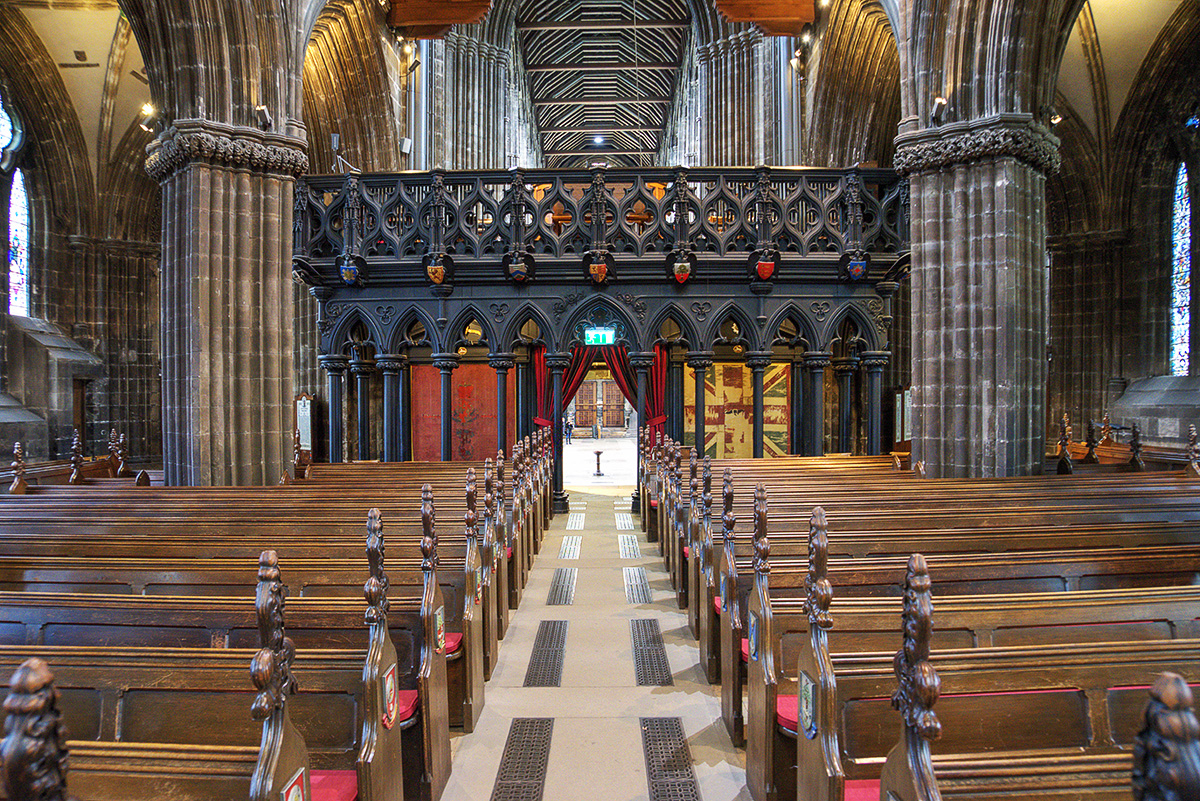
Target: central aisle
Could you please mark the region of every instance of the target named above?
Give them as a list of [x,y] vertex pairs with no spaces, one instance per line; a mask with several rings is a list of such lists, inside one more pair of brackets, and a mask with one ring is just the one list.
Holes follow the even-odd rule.
[[[733,748],[720,722],[720,687],[707,685],[698,666],[698,646],[687,630],[686,614],[678,609],[658,552],[639,530],[618,530],[618,514],[629,512],[629,493],[615,497],[573,492],[570,515],[556,515],[536,560],[519,609],[513,615],[492,680],[487,683],[484,712],[474,733],[453,737],[453,772],[444,796],[447,801],[475,801],[493,797],[504,749],[513,728],[513,746],[525,747],[524,762],[533,761],[532,779],[537,774],[536,734],[552,731],[543,797],[547,801],[601,797],[613,801],[650,798],[642,718],[656,718],[645,727],[652,733],[671,730],[680,720],[700,796],[706,801],[746,799],[743,753]],[[637,686],[630,625],[633,620],[658,621],[673,686]],[[559,687],[525,687],[532,652],[541,621],[566,621],[564,657]],[[573,604],[547,605],[557,568],[577,569]],[[651,603],[631,603],[627,600],[623,568],[644,568],[651,592]],[[619,535],[635,535],[641,558],[622,558]],[[578,558],[559,558],[565,537],[579,537]],[[527,785],[523,792],[497,793],[494,799],[535,798]],[[521,723],[513,727],[513,719],[553,719],[553,723]],[[658,787],[661,792],[684,790],[683,798],[691,797],[686,788]],[[683,749],[672,747],[666,759],[678,758]]]

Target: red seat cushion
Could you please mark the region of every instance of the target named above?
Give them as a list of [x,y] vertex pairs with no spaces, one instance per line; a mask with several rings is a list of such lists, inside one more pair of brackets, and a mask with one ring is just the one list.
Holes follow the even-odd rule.
[[506,547],[506,558],[510,560],[512,559],[513,553],[513,549],[510,547]]
[[653,508],[657,508],[658,504],[658,500],[651,500],[649,505]]
[[683,550],[683,554],[685,558],[690,558],[690,546],[684,546]]
[[453,633],[447,632],[445,636],[445,642],[446,654],[451,654],[459,650],[462,643],[463,637],[463,633]]
[[714,596],[713,601],[713,607],[716,614],[721,614],[723,602],[721,596]]
[[880,795],[880,780],[859,779],[861,780],[846,780],[844,790],[844,801],[879,801]]
[[310,770],[310,781],[313,801],[353,801],[358,798],[357,777],[355,770]]
[[395,722],[401,723],[413,717],[417,711],[419,700],[419,695],[417,690],[399,690],[397,693],[397,708],[395,716]]
[[777,712],[776,716],[778,724],[789,731],[794,732],[798,732],[798,695],[777,695]]
[[749,639],[743,638],[741,642],[741,655],[744,662],[749,662]]

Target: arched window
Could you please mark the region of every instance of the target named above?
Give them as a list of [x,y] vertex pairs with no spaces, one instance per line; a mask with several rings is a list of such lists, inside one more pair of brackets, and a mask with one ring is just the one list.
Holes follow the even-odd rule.
[[1190,198],[1186,165],[1181,163],[1178,168],[1174,196],[1172,238],[1172,268],[1171,335],[1171,375],[1188,375],[1190,358],[1191,294],[1191,262]]
[[9,242],[8,259],[9,301],[8,310],[11,315],[30,316],[29,273],[29,207],[23,172],[18,168],[13,175],[8,213]]
[[[28,316],[30,312],[30,302],[28,281],[30,264],[29,249],[29,205],[24,176],[20,169],[12,170],[12,180],[9,204],[7,209],[0,208],[0,213],[7,213],[9,239],[6,255],[9,288],[8,309],[10,314]],[[22,143],[22,131],[20,123],[5,106],[4,98],[0,95],[0,171],[6,172],[12,168],[15,157]]]

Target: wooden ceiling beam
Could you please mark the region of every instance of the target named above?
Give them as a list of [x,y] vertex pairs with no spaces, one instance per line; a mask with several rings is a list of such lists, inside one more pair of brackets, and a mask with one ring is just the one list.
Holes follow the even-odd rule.
[[[592,30],[633,30],[635,22],[627,20],[593,20],[583,21],[562,21],[518,22],[516,28],[521,31],[570,31],[577,30],[585,32]],[[671,19],[669,20],[637,20],[636,29],[687,29],[691,23],[685,19]]]
[[388,16],[388,25],[407,37],[417,39],[442,38],[452,25],[477,23],[485,17],[491,8],[491,0],[391,0]]
[[816,17],[815,0],[715,0],[716,8],[721,15],[731,22],[741,22],[756,23],[767,35],[799,35],[805,25],[814,22]]
[[672,100],[669,96],[643,96],[639,98],[629,97],[599,96],[586,96],[577,98],[559,98],[533,99],[533,105],[542,107],[557,106],[602,106],[667,104]]
[[561,63],[542,63],[527,65],[526,71],[530,73],[557,72],[583,72],[587,73],[637,71],[672,71],[679,68],[678,63],[666,62],[615,62],[575,63],[563,62]]

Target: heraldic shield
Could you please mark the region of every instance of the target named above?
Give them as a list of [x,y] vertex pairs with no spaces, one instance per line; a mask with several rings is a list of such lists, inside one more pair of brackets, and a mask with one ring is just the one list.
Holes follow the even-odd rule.
[[423,261],[427,278],[433,285],[441,285],[452,280],[454,272],[454,264],[452,258],[446,254],[430,253],[425,256]]
[[584,275],[590,279],[596,286],[603,286],[616,278],[615,271],[615,261],[610,253],[600,251],[590,253],[585,256],[583,262]]
[[666,272],[668,277],[673,279],[680,285],[686,284],[695,274],[697,266],[697,259],[694,253],[682,251],[674,251],[668,254],[666,261]]
[[844,254],[841,258],[839,263],[841,278],[856,281],[866,278],[870,268],[870,255],[859,250]]
[[528,253],[508,253],[503,258],[503,265],[506,276],[516,284],[523,284],[533,280],[535,271],[535,264],[533,256]]
[[769,281],[775,276],[778,268],[779,252],[771,247],[751,252],[749,259],[749,271],[751,280]]

